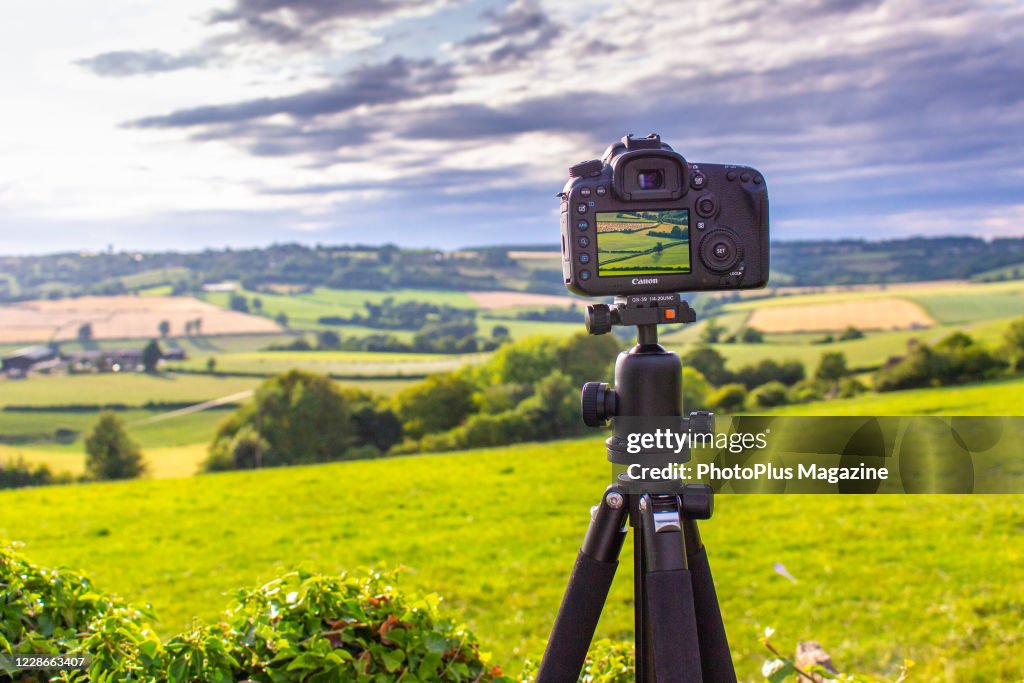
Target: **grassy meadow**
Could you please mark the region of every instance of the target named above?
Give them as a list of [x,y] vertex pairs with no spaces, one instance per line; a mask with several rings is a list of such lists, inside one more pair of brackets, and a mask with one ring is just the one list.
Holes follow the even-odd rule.
[[[100,587],[155,606],[165,635],[182,629],[193,615],[214,619],[235,587],[253,585],[301,562],[331,572],[368,566],[405,566],[403,586],[444,596],[444,609],[464,618],[499,660],[515,671],[524,657],[539,657],[587,521],[587,509],[599,496],[608,473],[600,438],[449,454],[175,479],[0,492],[0,537],[24,541],[28,554],[41,562],[79,567],[91,574]],[[756,641],[767,625],[778,629],[778,644],[817,638],[841,668],[892,679],[905,657],[917,661],[913,680],[984,681],[1020,679],[1024,662],[1010,653],[1022,646],[1020,626],[1024,613],[1019,588],[1024,582],[1024,516],[1015,496],[759,496],[721,495],[714,518],[702,526],[741,680],[755,679],[765,655]],[[623,562],[599,628],[599,635],[629,640],[632,629],[631,563]],[[795,584],[772,571],[778,561],[797,579]]]

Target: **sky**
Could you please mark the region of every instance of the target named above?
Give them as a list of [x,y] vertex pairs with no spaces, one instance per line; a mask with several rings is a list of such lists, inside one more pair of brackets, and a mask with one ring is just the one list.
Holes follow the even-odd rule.
[[558,242],[557,199],[569,164],[595,157],[624,134],[657,132],[689,161],[746,164],[764,172],[772,201],[772,238],[788,240],[966,234],[992,238],[1024,233],[1024,2],[923,0],[768,2],[741,0],[589,2],[530,0],[178,0],[174,2],[52,0],[7,6],[0,30],[0,254],[86,250],[192,250],[288,242],[442,247]]

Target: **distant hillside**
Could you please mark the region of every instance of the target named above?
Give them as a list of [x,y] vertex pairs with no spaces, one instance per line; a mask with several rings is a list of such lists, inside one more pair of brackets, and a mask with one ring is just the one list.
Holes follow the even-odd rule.
[[[553,293],[563,293],[560,266],[553,245],[492,246],[452,251],[359,246],[307,246],[288,244],[257,249],[146,253],[71,253],[26,257],[0,257],[0,302],[90,294],[113,295],[160,289],[163,294],[181,294],[201,291],[204,285],[235,280],[251,291],[284,287],[294,289],[325,287],[383,290],[393,289],[514,290]],[[774,243],[772,250],[772,285],[814,286],[958,279],[996,280],[1021,278],[1024,267],[1024,238],[1008,238],[989,241],[970,237],[908,238],[878,242],[848,240]],[[542,251],[551,251],[552,259],[535,258]]]

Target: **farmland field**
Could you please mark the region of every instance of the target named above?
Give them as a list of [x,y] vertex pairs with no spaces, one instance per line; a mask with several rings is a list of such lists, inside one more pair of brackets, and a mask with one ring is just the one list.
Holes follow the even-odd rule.
[[[524,657],[539,657],[587,521],[587,510],[602,490],[607,472],[601,438],[450,454],[175,479],[0,492],[0,536],[26,542],[25,552],[39,562],[82,568],[104,589],[155,606],[164,635],[183,629],[193,615],[214,619],[235,588],[256,585],[301,562],[328,573],[367,566],[407,568],[399,583],[410,589],[443,595],[442,610],[464,619],[507,670],[517,671]],[[819,639],[840,668],[893,680],[904,657],[916,661],[912,681],[1017,681],[1022,675],[1019,586],[1024,584],[1024,519],[1015,496],[746,496],[720,495],[714,519],[702,524],[741,681],[755,679],[766,654],[757,641],[767,625],[778,629],[777,642],[787,651],[799,640]],[[632,635],[631,561],[621,565],[599,628],[599,635],[627,641]],[[778,562],[799,582],[794,584],[772,571]]]
[[172,334],[184,334],[185,322],[200,319],[203,334],[214,335],[280,332],[281,328],[271,320],[234,311],[228,311],[189,297],[160,297],[117,296],[113,297],[83,297],[72,299],[27,301],[0,307],[0,343],[72,340],[76,338],[80,326],[87,323],[91,326],[93,339],[151,338],[158,335],[158,327],[162,320],[170,322]]
[[154,375],[142,373],[105,373],[99,374],[40,376],[22,380],[0,380],[0,408],[10,405],[25,405],[36,406],[105,405],[109,404],[142,405],[149,401],[170,402],[201,402],[237,393],[254,387],[259,383],[259,378],[243,378],[202,375]]
[[888,330],[930,327],[935,323],[919,305],[905,299],[895,298],[879,298],[854,301],[769,307],[753,311],[747,326],[769,333],[828,331],[842,330],[849,326],[864,330]]

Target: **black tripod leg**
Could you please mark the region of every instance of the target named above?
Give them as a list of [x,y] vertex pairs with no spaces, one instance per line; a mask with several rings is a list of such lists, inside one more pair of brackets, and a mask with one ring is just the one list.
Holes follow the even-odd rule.
[[613,487],[608,489],[594,513],[582,546],[579,552],[536,678],[537,683],[573,683],[578,680],[605,601],[617,567],[619,554],[625,538],[625,520],[628,508],[625,494]]
[[645,573],[640,580],[644,581],[646,601],[644,606],[645,638],[650,637],[650,642],[645,644],[645,652],[653,652],[653,661],[644,662],[644,678],[661,683],[702,683],[702,675],[697,627],[690,573],[687,567],[680,520],[681,516],[675,496],[658,498],[645,495],[640,500],[640,519],[639,530],[643,536]]
[[684,518],[684,531],[688,565],[691,573],[700,649],[704,683],[736,683],[737,679],[732,660],[706,551],[701,541],[695,521]]

